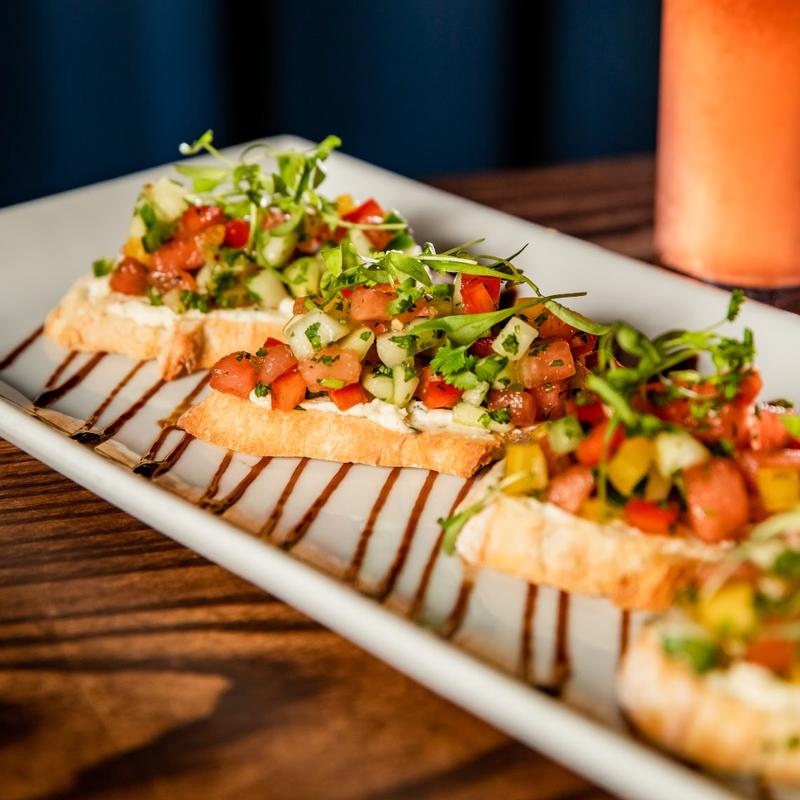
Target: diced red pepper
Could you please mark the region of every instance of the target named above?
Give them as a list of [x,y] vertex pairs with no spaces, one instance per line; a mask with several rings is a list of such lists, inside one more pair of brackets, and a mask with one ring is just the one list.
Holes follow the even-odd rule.
[[462,282],[461,293],[461,312],[465,314],[484,313],[496,310],[496,304],[486,286],[480,281],[466,279]]
[[575,328],[564,322],[550,311],[543,305],[536,305],[520,312],[538,331],[540,339],[557,338],[562,338],[569,341],[576,332]]
[[604,421],[592,429],[579,444],[576,450],[576,457],[580,464],[589,467],[597,466],[601,462],[605,448],[607,458],[611,457],[625,439],[625,432],[620,426],[616,426],[608,444],[606,446],[606,439],[609,423],[608,421]]
[[783,677],[790,677],[792,672],[797,652],[797,643],[791,640],[776,638],[765,638],[752,641],[749,645],[744,657],[746,661],[757,664]]
[[665,535],[669,533],[670,529],[677,521],[679,513],[678,505],[672,503],[665,507],[660,504],[636,498],[628,500],[625,506],[624,513],[626,522],[630,525],[637,528],[646,533],[661,534]]
[[453,408],[459,401],[463,393],[460,389],[447,384],[442,376],[433,373],[428,365],[421,370],[420,380],[415,393],[427,407],[432,409],[441,408]]
[[190,206],[182,215],[178,227],[176,235],[177,238],[189,238],[199,233],[212,225],[225,223],[225,215],[222,209],[217,206]]
[[583,405],[575,401],[570,401],[568,405],[570,412],[574,414],[581,422],[593,425],[598,424],[607,418],[602,403],[598,400],[594,400]]
[[237,218],[229,221],[225,227],[225,234],[224,243],[226,247],[237,249],[244,247],[249,239],[250,228],[249,224],[246,220]]
[[328,393],[330,397],[340,411],[345,411],[358,404],[370,402],[370,397],[366,391],[360,383],[354,383],[339,389],[333,390]]
[[494,341],[494,337],[482,337],[476,340],[471,346],[470,351],[472,354],[482,358],[493,354],[494,352],[492,346]]
[[[380,224],[384,222],[385,212],[374,199],[370,198],[341,219],[359,224]],[[370,241],[373,247],[378,250],[384,250],[395,236],[394,232],[390,230],[375,230],[365,229],[363,232]]]

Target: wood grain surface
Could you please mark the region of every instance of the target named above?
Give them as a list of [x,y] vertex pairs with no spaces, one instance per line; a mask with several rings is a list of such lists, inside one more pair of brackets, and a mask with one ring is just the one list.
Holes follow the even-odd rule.
[[[437,697],[298,612],[157,533],[0,440],[0,798],[371,798],[526,798],[530,800],[608,800],[610,795]],[[435,185],[639,258],[651,259],[652,159],[643,157],[579,165],[439,179]]]

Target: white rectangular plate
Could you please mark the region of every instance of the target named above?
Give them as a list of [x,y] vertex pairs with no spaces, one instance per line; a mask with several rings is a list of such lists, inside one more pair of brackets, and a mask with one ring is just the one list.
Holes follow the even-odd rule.
[[[154,364],[138,364],[122,356],[73,354],[36,335],[0,373],[0,433],[26,451],[178,541],[275,594],[435,690],[511,734],[627,797],[660,800],[747,797],[754,787],[723,785],[644,746],[625,727],[614,700],[613,677],[619,654],[640,623],[602,601],[532,587],[488,571],[465,575],[458,560],[440,555],[437,517],[447,513],[466,487],[464,480],[417,470],[395,470],[297,460],[244,458],[191,439],[164,422],[187,397],[200,397],[206,389],[202,373],[162,385]],[[546,292],[589,290],[576,307],[603,320],[623,316],[651,332],[677,326],[702,326],[724,315],[725,294],[414,182],[337,153],[329,161],[328,193],[346,192],[403,210],[419,236],[445,246],[485,236],[487,252],[508,254],[529,243],[519,262]],[[98,256],[114,254],[124,237],[131,207],[142,182],[165,171],[158,169],[0,211],[0,237],[4,252],[0,301],[0,362],[37,328],[65,290]],[[755,329],[767,395],[800,399],[800,374],[785,368],[785,345],[800,336],[800,318],[749,302],[740,322]],[[67,390],[41,410],[30,405],[49,383]],[[271,142],[278,147],[305,145],[304,141],[284,136]],[[153,474],[148,478],[130,469],[143,461]],[[82,443],[69,436],[82,427],[91,434]]]

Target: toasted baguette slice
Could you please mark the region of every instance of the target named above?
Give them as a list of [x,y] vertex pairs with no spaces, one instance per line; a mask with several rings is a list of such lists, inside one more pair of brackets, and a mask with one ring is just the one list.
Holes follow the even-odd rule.
[[730,773],[761,775],[769,781],[782,784],[800,784],[800,748],[796,744],[800,733],[800,687],[772,678],[764,669],[746,664],[736,664],[733,671],[746,671],[736,676],[728,670],[697,674],[684,662],[665,654],[660,643],[660,623],[647,625],[629,648],[622,662],[618,677],[618,695],[621,706],[632,723],[650,740],[682,757],[714,770]]
[[[47,318],[44,329],[47,335],[65,347],[74,350],[119,353],[143,360],[158,359],[163,377],[168,380],[212,365],[223,356],[240,349],[252,352],[258,349],[269,336],[283,339],[282,328],[288,317],[277,311],[251,311],[246,314],[232,310],[194,316],[180,315],[165,307],[153,307],[146,300],[128,299],[121,303],[114,294],[93,298],[89,288],[93,279],[89,276],[78,280]],[[124,313],[123,308],[131,308],[131,304],[140,304],[147,317],[146,321]]]
[[[703,563],[719,561],[728,549],[727,545],[709,545],[680,537],[648,535],[620,521],[600,523],[572,515],[552,504],[540,502],[534,498],[498,494],[474,517],[468,521],[457,540],[457,552],[467,562],[517,576],[536,584],[547,584],[572,592],[606,597],[622,608],[641,610],[661,610],[669,605],[677,589],[689,579]],[[468,507],[485,494],[486,486],[496,483],[501,475],[490,473],[470,491],[460,508]]]
[[300,457],[394,467],[416,467],[466,477],[502,454],[502,440],[495,436],[474,437],[445,432],[400,432],[388,429],[366,418],[311,410],[279,411],[266,409],[233,395],[212,390],[199,404],[189,409],[179,420],[179,426],[195,437],[238,452],[261,456]]

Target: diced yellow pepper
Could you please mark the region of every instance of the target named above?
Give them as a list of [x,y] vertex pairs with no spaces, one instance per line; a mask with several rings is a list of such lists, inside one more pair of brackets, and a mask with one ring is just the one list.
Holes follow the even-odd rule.
[[123,248],[123,255],[135,259],[148,267],[152,265],[152,256],[145,251],[141,238],[130,236]]
[[505,474],[506,478],[522,473],[518,479],[513,481],[504,489],[505,493],[514,495],[528,493],[546,488],[548,481],[548,470],[545,455],[540,445],[535,442],[509,444],[506,448],[506,455]]
[[785,511],[800,503],[800,475],[797,470],[784,467],[760,467],[757,472],[756,481],[761,499],[766,511],[771,512]]
[[754,591],[750,584],[743,582],[734,582],[723,586],[713,594],[700,596],[697,607],[697,618],[702,625],[722,636],[740,636],[748,634],[756,627],[758,620],[754,603]]
[[668,498],[672,486],[672,481],[668,478],[664,477],[657,468],[653,465],[650,469],[645,489],[644,499],[650,502],[660,502]]
[[637,484],[647,475],[654,458],[654,446],[652,440],[641,436],[637,436],[625,440],[609,463],[607,471],[608,477],[612,484],[621,494],[628,496],[632,493]]
[[598,497],[592,497],[585,501],[581,509],[581,516],[594,522],[605,523],[621,517],[621,512],[619,507],[605,503]]
[[338,215],[342,217],[354,210],[356,205],[351,195],[347,194],[343,194],[336,197],[336,210]]

